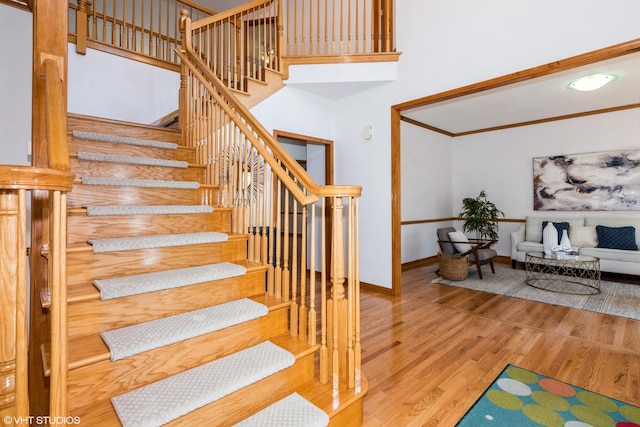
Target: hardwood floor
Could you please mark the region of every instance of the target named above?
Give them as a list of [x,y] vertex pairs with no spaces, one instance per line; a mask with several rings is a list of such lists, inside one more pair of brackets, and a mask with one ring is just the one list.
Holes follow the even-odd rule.
[[369,382],[369,390],[364,401],[364,426],[454,426],[505,366],[510,363],[640,407],[640,321],[430,283],[436,277],[437,264],[403,272],[403,295],[397,298],[363,290],[361,300],[361,332],[363,370]]

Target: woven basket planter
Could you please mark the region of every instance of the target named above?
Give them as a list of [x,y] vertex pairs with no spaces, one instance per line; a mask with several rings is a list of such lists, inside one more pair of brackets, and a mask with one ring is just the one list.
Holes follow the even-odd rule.
[[441,252],[438,253],[439,267],[439,273],[442,278],[449,280],[460,281],[467,278],[469,270],[469,264],[468,255],[463,256],[457,255],[451,255]]

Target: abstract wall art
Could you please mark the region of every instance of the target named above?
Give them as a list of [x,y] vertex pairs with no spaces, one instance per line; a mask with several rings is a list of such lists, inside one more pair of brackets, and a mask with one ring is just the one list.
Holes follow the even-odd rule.
[[539,157],[533,159],[534,210],[585,211],[621,211],[640,210],[640,150],[625,150],[627,151],[606,152]]

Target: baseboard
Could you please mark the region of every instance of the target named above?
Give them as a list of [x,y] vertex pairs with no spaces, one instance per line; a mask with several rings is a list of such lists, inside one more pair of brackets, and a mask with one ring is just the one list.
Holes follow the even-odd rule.
[[404,263],[401,266],[401,270],[402,272],[411,270],[417,268],[435,264],[437,263],[437,255],[429,257]]
[[[438,260],[436,255],[429,257],[404,263],[402,265],[402,272],[408,271],[413,269],[431,265],[437,264]],[[502,264],[511,264],[511,258],[508,256],[504,256],[498,255],[495,259],[495,263]]]
[[393,295],[393,290],[390,288],[383,287],[378,285],[376,285],[361,281],[360,284],[360,288],[363,290],[371,291],[380,293],[388,295]]

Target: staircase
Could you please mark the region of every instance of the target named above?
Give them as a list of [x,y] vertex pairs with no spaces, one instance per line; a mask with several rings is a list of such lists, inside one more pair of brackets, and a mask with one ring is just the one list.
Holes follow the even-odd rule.
[[248,260],[248,234],[232,233],[232,209],[205,206],[217,189],[212,185],[205,185],[205,167],[195,163],[194,149],[181,145],[181,133],[176,130],[69,114],[67,127],[71,168],[77,178],[67,198],[67,227],[68,411],[89,426],[220,425],[264,425],[269,421],[279,425],[359,425],[362,418],[362,398],[367,388],[341,390],[338,400],[331,384],[319,384],[316,359],[321,346],[293,337],[289,328],[293,301],[280,299],[265,292],[267,265]]

